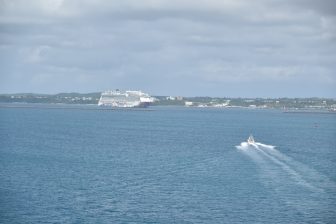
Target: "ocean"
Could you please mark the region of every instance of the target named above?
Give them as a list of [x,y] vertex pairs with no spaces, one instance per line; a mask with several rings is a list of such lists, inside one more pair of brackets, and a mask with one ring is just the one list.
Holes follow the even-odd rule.
[[[231,223],[336,223],[336,115],[332,113],[285,113],[279,110],[270,110],[227,108],[152,107],[148,109],[126,110],[100,110],[93,106],[63,107],[14,108],[0,108],[0,223]],[[246,140],[252,133],[257,143],[247,146]]]

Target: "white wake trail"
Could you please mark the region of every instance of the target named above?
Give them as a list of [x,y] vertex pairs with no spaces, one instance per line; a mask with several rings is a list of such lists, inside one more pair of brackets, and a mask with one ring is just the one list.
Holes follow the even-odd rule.
[[254,146],[251,145],[246,142],[242,142],[240,145],[236,146],[236,148],[252,159],[256,164],[260,166],[260,165],[265,166],[266,160],[261,156],[257,153],[256,154]]
[[243,142],[238,146],[235,147],[250,158],[258,166],[260,174],[260,179],[265,186],[273,190],[278,196],[278,198],[289,206],[295,208],[303,214],[309,216],[313,213],[318,216],[333,206],[336,198],[336,184],[327,177],[315,170],[282,153],[273,146],[257,142],[249,145],[247,142]]
[[275,157],[267,153],[258,146],[260,144],[256,144],[256,149],[266,157],[268,158],[274,163],[280,166],[281,168],[282,169],[288,173],[291,178],[295,181],[295,183],[300,185],[306,187],[315,192],[324,192],[324,190],[318,187],[314,186],[310,183],[305,180],[302,174],[301,174],[287,164],[281,161]]
[[323,189],[329,189],[336,190],[336,183],[324,175],[300,162],[295,160],[292,158],[282,153],[273,146],[266,145],[261,143],[256,143],[257,146],[261,146],[262,147],[258,147],[264,154],[288,171],[290,171],[292,175],[298,174],[303,180],[304,178],[306,183],[308,183],[309,182],[311,186],[315,185],[315,187],[322,190]]
[[[306,187],[315,192],[323,192],[323,190],[317,187],[315,187],[304,179],[302,175],[289,166],[289,165],[275,157],[265,152],[267,150],[275,150],[275,146],[265,144],[257,142],[248,144],[247,142],[242,142],[240,146],[237,146],[237,148],[242,150],[254,160],[257,162],[261,162],[265,163],[263,157],[266,157],[268,160],[277,165],[283,170],[294,180],[296,184]],[[270,169],[270,165],[269,168],[267,169]]]
[[288,174],[290,178],[294,180],[296,184],[306,187],[315,192],[323,192],[327,190],[336,191],[336,183],[324,175],[313,169],[305,165],[282,153],[278,150],[273,145],[269,145],[257,142],[250,144],[243,142],[238,146],[235,147],[243,152],[256,162],[257,164],[262,165],[262,169],[271,169],[270,164],[266,165],[267,160],[277,165],[284,171]]

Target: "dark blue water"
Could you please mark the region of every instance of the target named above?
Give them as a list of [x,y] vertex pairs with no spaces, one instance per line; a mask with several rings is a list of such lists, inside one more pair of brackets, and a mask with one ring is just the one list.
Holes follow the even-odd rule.
[[[151,110],[99,110],[24,108],[0,108],[0,223],[336,223],[336,116],[332,114],[291,114],[273,110],[205,109],[162,107],[152,107]],[[237,148],[250,134],[254,134],[258,147]]]

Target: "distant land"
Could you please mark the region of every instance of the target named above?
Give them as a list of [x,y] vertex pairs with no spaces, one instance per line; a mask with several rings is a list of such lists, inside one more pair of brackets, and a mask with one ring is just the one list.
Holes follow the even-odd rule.
[[[177,106],[200,107],[233,107],[256,108],[270,108],[290,110],[296,109],[299,110],[311,110],[336,111],[336,99],[324,98],[319,98],[315,97],[311,98],[240,98],[218,97],[194,97],[172,96],[152,96],[156,98],[156,100],[151,106]],[[100,92],[96,92],[92,93],[69,93],[47,94],[24,93],[8,94],[0,94],[0,103],[27,103],[50,104],[97,104],[101,94]]]

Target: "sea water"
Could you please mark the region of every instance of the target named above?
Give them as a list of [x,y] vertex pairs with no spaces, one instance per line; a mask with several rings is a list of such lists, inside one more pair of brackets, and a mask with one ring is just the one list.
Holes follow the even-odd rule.
[[[284,113],[279,110],[265,110],[164,107],[155,107],[139,110],[102,110],[83,107],[73,108],[0,108],[0,223],[336,223],[336,114],[294,113]],[[250,134],[254,135],[256,143],[249,145],[246,140]]]

